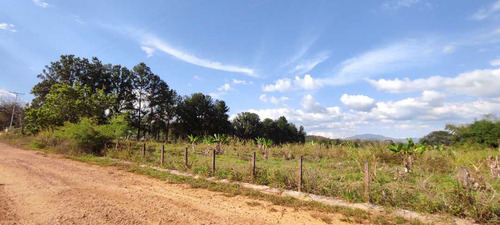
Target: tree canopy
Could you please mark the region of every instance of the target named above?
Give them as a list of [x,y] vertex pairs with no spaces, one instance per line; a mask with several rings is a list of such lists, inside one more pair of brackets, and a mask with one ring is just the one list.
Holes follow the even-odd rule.
[[[138,139],[145,137],[159,140],[178,137],[185,138],[189,135],[203,135],[224,134],[233,135],[245,139],[254,139],[258,137],[267,137],[276,143],[295,142],[305,142],[305,133],[303,127],[298,128],[293,124],[289,123],[284,116],[276,120],[267,119],[261,122],[257,114],[244,112],[239,115],[230,123],[228,114],[229,108],[223,100],[215,100],[208,95],[197,93],[182,97],[144,63],[139,63],[131,69],[118,65],[105,64],[95,57],[91,59],[82,58],[71,55],[62,55],[58,61],[49,63],[38,77],[42,80],[33,87],[32,92],[34,99],[26,111],[27,127],[32,134],[45,129],[52,130],[67,123],[78,123],[84,118],[90,118],[99,125],[111,123],[112,118],[120,116],[130,124],[134,131],[133,136]],[[2,113],[8,112],[2,108]]]

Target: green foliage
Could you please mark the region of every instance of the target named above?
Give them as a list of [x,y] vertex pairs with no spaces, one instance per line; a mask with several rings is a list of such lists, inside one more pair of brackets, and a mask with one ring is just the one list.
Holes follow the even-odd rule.
[[58,128],[53,135],[58,138],[68,140],[70,141],[70,145],[76,153],[86,153],[100,155],[102,150],[105,146],[106,143],[113,139],[124,137],[129,129],[129,125],[124,115],[123,115],[112,118],[110,124],[98,125],[97,120],[85,117],[82,118],[79,122],[75,123],[65,122],[63,126]]
[[452,125],[450,124],[446,125],[446,129],[451,131],[453,135],[453,142],[458,144],[471,143],[475,143],[484,145],[490,147],[498,147],[500,138],[500,122],[494,118],[488,118],[490,117],[480,120],[476,120],[474,123],[466,125]]
[[421,154],[426,150],[426,146],[425,145],[421,143],[415,144],[413,140],[410,137],[408,140],[407,138],[407,143],[399,143],[395,145],[391,145],[389,146],[389,150],[394,151],[392,152],[397,153],[403,155],[410,155]]
[[102,135],[111,139],[119,139],[128,136],[131,130],[130,125],[130,124],[127,118],[128,116],[125,114],[122,114],[112,117],[108,124],[101,125],[96,127],[102,134]]
[[54,84],[51,88],[50,92],[45,96],[45,100],[43,105],[37,107],[33,106],[27,109],[26,116],[28,123],[26,128],[32,133],[35,133],[43,129],[54,129],[55,127],[62,126],[65,122],[76,123],[83,117],[95,117],[99,123],[104,123],[106,119],[105,110],[111,105],[114,100],[113,95],[107,95],[101,90],[96,90],[94,94],[91,92],[89,87],[84,87],[78,84],[73,87],[66,84]]
[[252,139],[256,138],[261,135],[263,126],[258,115],[254,113],[247,112],[243,112],[241,113],[240,113],[233,119],[232,124],[234,128],[235,135],[240,138],[245,139]]
[[100,130],[95,119],[83,118],[77,123],[64,122],[64,126],[58,128],[55,132],[55,137],[63,139],[71,140],[71,147],[78,152],[85,153],[96,154],[100,154],[106,142],[110,140],[110,137],[106,137]]
[[424,136],[421,140],[421,142],[425,142],[426,144],[439,146],[440,145],[450,145],[453,140],[453,136],[450,132],[446,131],[434,131]]
[[189,134],[196,135],[232,134],[231,125],[228,120],[229,116],[226,114],[229,110],[224,101],[216,100],[215,103],[210,95],[205,95],[201,93],[195,93],[190,96],[184,97],[177,107],[177,120],[175,132],[178,136],[185,137]]

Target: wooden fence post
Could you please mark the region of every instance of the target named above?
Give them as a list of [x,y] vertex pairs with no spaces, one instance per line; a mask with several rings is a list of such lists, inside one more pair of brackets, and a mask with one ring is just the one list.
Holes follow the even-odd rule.
[[188,147],[185,147],[184,156],[184,163],[186,168],[188,168]]
[[146,153],[146,144],[144,141],[143,145],[142,152],[143,157],[145,157]]
[[213,149],[212,154],[212,175],[215,176],[215,169],[216,171],[215,164],[215,157],[216,153],[215,149]]
[[255,179],[256,176],[256,152],[254,151],[252,155],[252,174]]
[[161,165],[164,165],[164,159],[165,151],[165,147],[163,143],[161,151]]
[[464,188],[468,188],[469,184],[469,178],[470,174],[466,168],[464,167],[459,167],[459,172],[461,181],[461,185],[462,184]]
[[299,159],[299,182],[298,191],[301,192],[302,192],[303,180],[303,156],[300,156]]
[[370,180],[369,167],[369,163],[366,161],[365,160],[364,167],[364,197],[366,202],[369,203],[370,201],[370,193],[369,195],[370,187]]

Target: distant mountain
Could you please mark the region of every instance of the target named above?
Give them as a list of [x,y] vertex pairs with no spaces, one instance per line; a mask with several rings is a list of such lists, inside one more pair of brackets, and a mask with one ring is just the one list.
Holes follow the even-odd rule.
[[[384,141],[391,140],[394,142],[401,142],[405,143],[407,142],[406,138],[397,138],[387,137],[382,135],[370,134],[363,134],[359,135],[356,135],[345,139],[350,140],[354,140],[359,139],[359,140],[378,141]],[[415,141],[413,142],[418,142],[419,140],[419,138],[411,138]]]

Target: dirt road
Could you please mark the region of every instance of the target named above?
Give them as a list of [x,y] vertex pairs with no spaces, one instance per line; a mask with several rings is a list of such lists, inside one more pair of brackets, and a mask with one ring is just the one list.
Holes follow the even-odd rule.
[[108,167],[100,167],[70,160],[57,155],[23,150],[0,143],[0,224],[322,224],[330,219],[333,224],[341,224],[342,215],[317,213],[313,211],[306,211],[274,205],[265,201],[259,201],[240,196],[234,197],[226,197],[221,193],[200,189],[192,189],[185,185],[177,185]]

